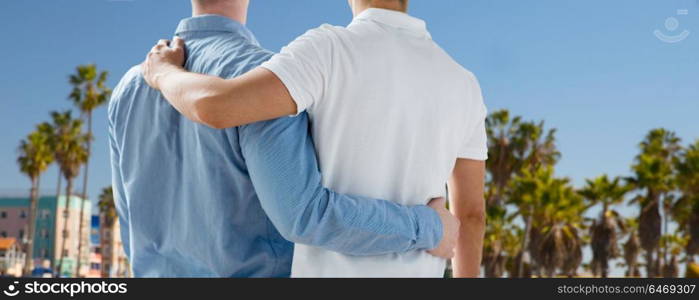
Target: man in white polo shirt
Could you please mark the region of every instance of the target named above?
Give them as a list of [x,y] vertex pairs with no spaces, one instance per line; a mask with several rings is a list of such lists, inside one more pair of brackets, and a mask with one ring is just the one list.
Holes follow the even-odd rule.
[[[312,131],[320,162],[324,185],[339,192],[395,200],[403,204],[420,204],[416,200],[444,196],[448,182],[451,209],[461,221],[460,236],[454,260],[454,276],[469,277],[478,276],[484,228],[484,203],[483,199],[484,169],[487,152],[485,125],[486,110],[478,83],[474,75],[459,65],[432,40],[424,21],[407,15],[407,0],[350,0],[350,4],[355,15],[353,22],[346,27],[324,25],[309,31],[286,47],[268,62],[240,77],[228,80],[187,72],[180,67],[184,60],[181,40],[176,39],[170,48],[164,40],[152,50],[143,66],[146,81],[161,92],[181,112],[192,120],[217,128],[231,127],[307,111],[313,123]],[[421,251],[365,257],[350,256],[305,245],[296,245],[292,269],[293,277],[439,277],[443,275],[446,261]]]

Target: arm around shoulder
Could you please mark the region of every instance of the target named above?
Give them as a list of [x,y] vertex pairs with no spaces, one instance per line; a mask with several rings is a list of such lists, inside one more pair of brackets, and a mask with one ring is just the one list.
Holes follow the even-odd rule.
[[161,91],[165,98],[181,113],[193,121],[202,123],[214,128],[227,128],[276,118],[297,113],[296,105],[286,88],[279,78],[271,72],[262,68],[257,68],[239,77],[227,80],[218,77],[189,72],[182,67],[184,63],[184,41],[176,38],[171,48],[167,45],[167,41],[162,41],[152,49],[142,67],[144,78],[150,86]]

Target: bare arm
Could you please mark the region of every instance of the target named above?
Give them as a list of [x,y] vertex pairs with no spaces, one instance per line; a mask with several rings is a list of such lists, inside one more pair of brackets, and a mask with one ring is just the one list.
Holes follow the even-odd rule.
[[171,47],[168,47],[168,41],[162,40],[152,49],[142,67],[145,79],[154,88],[160,90],[168,101],[181,113],[191,120],[216,128],[224,128],[233,127],[295,114],[297,110],[296,105],[285,86],[275,74],[263,68],[257,68],[239,77],[227,80],[218,77],[188,72],[181,67],[184,63],[184,40],[175,37]]
[[450,208],[461,224],[455,255],[453,261],[454,277],[475,277],[479,275],[482,256],[482,251],[485,228],[485,207],[484,196],[485,162],[481,161],[462,159],[458,159],[448,184],[449,190]]

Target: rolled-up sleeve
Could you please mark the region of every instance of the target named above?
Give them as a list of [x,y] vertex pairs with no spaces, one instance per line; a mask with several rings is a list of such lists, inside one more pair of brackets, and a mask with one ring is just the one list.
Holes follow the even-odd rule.
[[442,224],[436,212],[427,206],[405,206],[389,201],[359,196],[340,194],[323,187],[314,147],[308,131],[308,116],[304,113],[296,117],[280,119],[239,127],[240,143],[250,177],[263,208],[279,232],[288,240],[351,255],[377,255],[435,248],[441,240]]

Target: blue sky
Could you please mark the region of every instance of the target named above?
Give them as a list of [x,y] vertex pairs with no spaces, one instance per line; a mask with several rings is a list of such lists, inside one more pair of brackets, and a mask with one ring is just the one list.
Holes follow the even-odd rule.
[[[557,169],[559,175],[572,177],[578,185],[585,179],[604,173],[612,175],[627,175],[638,143],[650,128],[664,127],[674,130],[688,143],[699,138],[699,1],[695,0],[526,0],[438,0],[411,0],[411,14],[426,20],[434,39],[459,62],[479,76],[489,110],[505,108],[528,119],[545,120],[547,125],[558,129],[558,144],[564,156]],[[49,111],[69,108],[67,77],[78,64],[94,63],[110,72],[109,83],[112,87],[129,67],[140,62],[147,51],[158,39],[171,37],[179,20],[191,14],[188,0],[3,0],[0,6],[0,45],[0,171],[0,191],[21,191],[29,187],[29,181],[20,174],[15,161],[18,142],[39,122],[47,120]],[[306,30],[325,23],[345,26],[352,18],[345,0],[252,0],[248,25],[265,47],[276,51]],[[89,194],[95,198],[101,188],[110,184],[105,107],[95,113],[96,139],[92,161]],[[664,43],[652,34],[657,28],[670,35],[686,30],[691,32],[686,40],[674,44]],[[55,190],[57,171],[52,167],[42,179],[42,190]],[[665,21],[675,16],[680,26],[674,31],[665,30]],[[688,9],[688,15],[678,15],[678,9]]]

